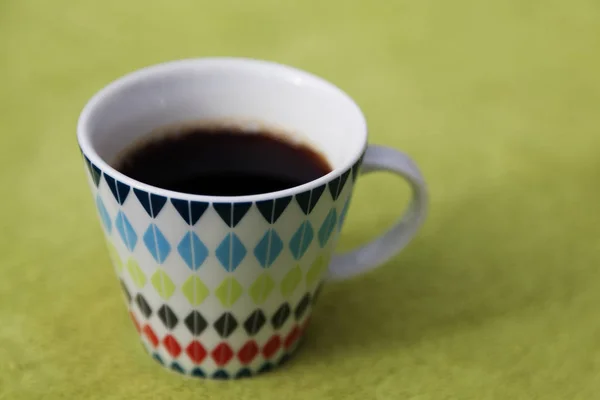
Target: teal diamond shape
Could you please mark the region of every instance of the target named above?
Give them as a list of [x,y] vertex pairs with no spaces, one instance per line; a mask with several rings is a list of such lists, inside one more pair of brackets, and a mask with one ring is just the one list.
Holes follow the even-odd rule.
[[208,255],[208,249],[194,232],[188,232],[179,243],[177,248],[180,255],[188,267],[192,270],[197,270],[204,262]]
[[159,263],[163,263],[167,257],[170,253],[171,247],[169,243],[156,224],[150,224],[143,237],[144,244],[151,254],[155,260]]
[[281,252],[283,248],[283,243],[279,236],[274,229],[269,229],[262,238],[257,245],[254,250],[254,254],[257,259],[263,268],[270,267],[274,262]]
[[297,230],[292,237],[289,244],[290,249],[295,259],[298,260],[302,257],[310,245],[312,241],[314,236],[314,232],[312,226],[309,221],[304,221]]
[[123,212],[119,211],[117,215],[115,224],[121,238],[124,243],[129,250],[132,251],[134,250],[137,243],[137,235],[131,224]]
[[337,213],[335,208],[332,208],[323,222],[319,230],[318,234],[319,244],[322,249],[327,243],[336,225],[337,219]]
[[235,233],[228,233],[216,250],[215,255],[222,265],[228,272],[232,272],[237,268],[244,258],[247,252],[245,247],[239,238]]

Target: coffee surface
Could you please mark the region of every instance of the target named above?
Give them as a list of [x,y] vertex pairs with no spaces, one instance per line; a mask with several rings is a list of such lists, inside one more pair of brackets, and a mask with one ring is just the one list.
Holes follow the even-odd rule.
[[267,129],[251,131],[236,127],[202,124],[193,125],[184,125],[165,127],[151,133],[127,147],[118,155],[113,165],[118,171],[131,178],[156,187],[189,194],[224,196],[238,196],[265,193],[287,189],[315,180],[329,173],[332,169],[325,157],[308,145],[294,142],[282,134]]

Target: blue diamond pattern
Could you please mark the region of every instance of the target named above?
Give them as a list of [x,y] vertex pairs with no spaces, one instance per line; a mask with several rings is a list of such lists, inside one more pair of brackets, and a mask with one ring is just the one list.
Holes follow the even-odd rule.
[[236,379],[251,377],[252,376],[252,372],[247,368],[241,368],[243,369],[239,370],[235,376]]
[[279,236],[274,229],[269,229],[265,234],[258,244],[254,250],[254,254],[257,259],[260,263],[263,268],[266,268],[271,266],[277,258],[281,252],[283,248],[283,243]]
[[337,219],[337,213],[335,208],[332,208],[323,222],[319,230],[318,235],[319,243],[322,249],[326,245],[336,225]]
[[228,272],[232,272],[237,268],[244,258],[247,252],[243,244],[235,233],[228,233],[224,240],[220,244],[216,250],[215,254],[217,258],[223,266]]
[[143,240],[146,247],[149,251],[155,260],[159,263],[163,263],[170,253],[171,247],[168,241],[159,229],[155,224],[150,224],[143,236]]
[[156,361],[163,365],[164,365],[164,363],[162,359],[159,354],[155,353],[153,353],[152,356]]
[[105,227],[106,231],[110,234],[112,230],[112,222],[109,215],[107,210],[99,195],[98,195],[96,200],[97,207],[99,214],[100,217]]
[[304,221],[300,226],[294,234],[291,239],[289,245],[291,251],[295,259],[298,260],[302,257],[310,245],[312,241],[314,236],[314,232],[312,226],[309,221]]
[[212,377],[215,379],[229,379],[229,374],[224,370],[219,370],[215,372]]
[[185,374],[185,371],[177,362],[173,362],[171,365],[171,369],[179,373],[184,374]]
[[194,368],[191,372],[192,376],[198,377],[201,378],[205,378],[206,376],[205,372],[202,369],[198,368]]
[[194,232],[188,232],[179,243],[177,248],[180,255],[188,267],[192,270],[197,270],[204,262],[208,255],[208,249]]
[[119,211],[117,215],[115,224],[121,238],[124,243],[129,250],[129,251],[133,251],[137,243],[137,235],[135,231],[127,218],[123,212]]

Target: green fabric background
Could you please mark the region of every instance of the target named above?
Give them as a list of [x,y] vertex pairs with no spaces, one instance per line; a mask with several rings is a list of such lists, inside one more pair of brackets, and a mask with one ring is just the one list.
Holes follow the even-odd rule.
[[[0,180],[3,194],[0,206],[0,399],[131,399],[142,398],[207,399],[478,399],[597,399],[600,392],[600,3],[596,0],[375,0],[371,1],[193,0],[166,1],[154,0],[0,0]],[[224,382],[192,380],[164,371],[143,352],[125,311],[104,247],[75,141],[76,117],[87,99],[107,82],[134,69],[166,60],[209,55],[251,56],[292,64],[326,77],[349,92],[363,108],[370,122],[371,141],[401,148],[418,160],[431,188],[431,213],[419,237],[399,256],[375,272],[344,283],[326,286],[304,346],[292,362],[278,371],[251,380]],[[407,186],[383,174],[360,181],[342,240],[345,249],[367,241],[388,226],[407,202]]]

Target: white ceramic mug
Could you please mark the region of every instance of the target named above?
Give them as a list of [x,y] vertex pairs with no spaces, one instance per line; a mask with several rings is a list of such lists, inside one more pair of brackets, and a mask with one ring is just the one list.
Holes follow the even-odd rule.
[[[425,216],[427,197],[425,183],[416,165],[405,155],[394,149],[367,145],[367,128],[364,116],[353,100],[336,86],[306,72],[269,62],[228,57],[176,61],[143,69],[112,82],[91,99],[80,116],[77,136],[112,260],[123,289],[130,315],[148,352],[162,364],[181,373],[221,379],[248,376],[270,369],[289,358],[306,328],[318,290],[324,280],[344,279],[376,267],[400,251],[416,233]],[[323,153],[334,169],[325,176],[300,186],[278,192],[232,197],[193,195],[169,191],[133,180],[110,167],[117,153],[142,135],[164,125],[205,119],[250,120],[281,128]],[[374,241],[354,251],[339,255],[332,255],[361,165],[362,172],[391,171],[409,182],[414,192],[410,208],[393,228]]]

